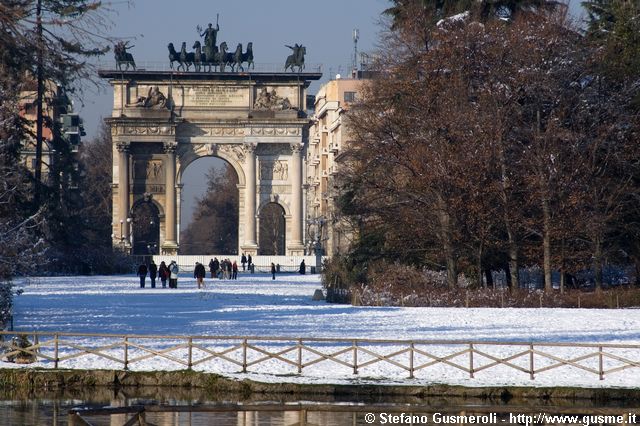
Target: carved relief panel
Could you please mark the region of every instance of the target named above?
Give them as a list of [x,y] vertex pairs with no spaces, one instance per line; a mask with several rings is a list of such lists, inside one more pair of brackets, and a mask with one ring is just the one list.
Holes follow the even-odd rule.
[[164,193],[164,185],[165,181],[163,160],[157,159],[152,159],[150,160],[135,160],[133,166],[134,191],[137,192],[160,193]]
[[271,180],[284,181],[288,180],[288,161],[282,160],[260,160],[259,179],[262,180]]

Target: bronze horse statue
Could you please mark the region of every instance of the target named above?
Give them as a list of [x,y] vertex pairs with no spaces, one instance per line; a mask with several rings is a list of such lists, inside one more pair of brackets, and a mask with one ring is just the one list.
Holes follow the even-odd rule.
[[288,68],[291,68],[291,71],[294,72],[294,67],[297,66],[299,70],[296,72],[301,72],[304,68],[304,57],[306,53],[306,47],[297,44],[293,47],[286,45],[285,46],[293,50],[293,53],[287,57],[284,70],[287,71]]
[[169,55],[170,64],[170,68],[173,69],[173,63],[177,61],[180,66],[180,57],[179,53],[175,50],[173,43],[169,43],[168,45]]
[[177,68],[179,71],[182,66],[182,69],[188,71],[191,65],[194,64],[195,58],[194,52],[186,52],[186,42],[182,42],[181,51],[179,55],[179,65]]
[[204,53],[202,53],[200,41],[196,41],[192,47],[196,50],[193,52],[194,56],[194,63],[193,61],[194,67],[196,72],[199,72],[201,69],[201,65],[205,64],[206,62],[206,58]]
[[241,43],[239,43],[235,51],[232,55],[231,65],[232,71],[233,73],[235,66],[239,67],[236,69],[244,71],[244,69],[242,66],[243,51],[242,50],[243,48]]
[[242,62],[247,62],[247,68],[248,70],[251,66],[254,70],[255,68],[253,53],[253,44],[254,43],[250,42],[247,45],[247,49],[245,53],[242,54]]
[[136,71],[136,65],[132,54],[126,50],[135,46],[129,46],[128,42],[118,42],[114,47],[114,51],[117,69],[122,71],[122,65],[126,65],[125,71],[129,69],[129,66],[132,66],[133,70]]

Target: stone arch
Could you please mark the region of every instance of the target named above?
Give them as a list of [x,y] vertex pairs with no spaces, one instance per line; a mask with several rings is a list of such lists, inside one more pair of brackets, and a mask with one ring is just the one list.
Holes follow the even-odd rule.
[[288,219],[286,211],[283,205],[278,201],[277,197],[272,197],[271,199],[264,202],[258,211],[259,224],[258,231],[258,254],[265,255],[285,255],[287,247],[287,225]]
[[161,238],[160,232],[161,224],[164,220],[161,205],[146,193],[145,195],[134,202],[131,209],[130,216],[133,219],[131,224],[132,250],[133,254],[142,255],[159,254]]
[[[245,171],[243,166],[236,156],[231,154],[230,152],[219,149],[212,149],[211,147],[216,145],[203,144],[201,147],[193,150],[181,152],[178,153],[178,162],[179,166],[176,172],[176,184],[182,184],[182,178],[184,171],[193,161],[206,157],[217,157],[229,163],[234,169],[238,177],[238,184],[240,187],[244,187],[246,182]],[[240,149],[240,145],[236,145],[234,146]]]
[[151,202],[158,210],[160,219],[162,219],[165,217],[164,206],[160,203],[152,196],[147,199],[145,198],[147,197],[143,196],[134,201],[129,213],[130,217],[137,206],[138,207],[139,204],[147,202]]
[[282,199],[277,195],[271,193],[269,199],[262,201],[259,206],[257,210],[258,216],[266,205],[273,203],[277,204],[282,207],[284,211],[285,217],[291,217],[290,207],[288,203],[284,203]]

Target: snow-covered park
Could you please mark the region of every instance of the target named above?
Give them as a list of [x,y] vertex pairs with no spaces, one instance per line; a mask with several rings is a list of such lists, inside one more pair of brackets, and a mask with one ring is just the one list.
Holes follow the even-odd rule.
[[[299,375],[293,366],[273,359],[257,364],[242,374],[237,365],[218,358],[194,366],[194,370],[214,372],[231,377],[273,382],[430,384],[445,383],[470,386],[509,385],[542,386],[635,387],[640,385],[640,368],[635,367],[605,374],[605,381],[584,369],[566,366],[536,373],[535,380],[504,363],[528,369],[530,360],[529,354],[504,360],[529,349],[528,344],[519,347],[482,345],[482,342],[640,344],[640,310],[532,309],[356,307],[312,301],[312,295],[321,285],[319,275],[279,275],[275,281],[265,274],[241,274],[237,281],[206,280],[206,290],[197,290],[194,278],[181,276],[178,289],[148,288],[141,289],[136,276],[47,277],[18,281],[15,289],[23,291],[15,298],[14,329],[22,331],[125,334],[134,335],[288,337],[294,345],[297,338],[339,338],[345,343],[315,342],[314,350],[324,354],[332,354],[348,348],[349,339],[436,340],[475,341],[474,368],[478,370],[471,379],[469,373],[441,361],[417,370],[414,379],[408,379],[406,371],[390,362],[377,362],[360,369],[356,376],[348,366],[352,353],[348,351],[334,357],[345,363],[324,361],[311,364]],[[595,349],[568,347],[535,349],[550,354],[551,358],[536,356],[536,370],[561,362],[552,358],[574,359],[584,355],[587,359],[574,361],[592,370],[598,370],[598,356],[589,356]],[[433,346],[415,346],[414,368],[435,361],[430,355],[443,358],[467,347],[442,344]],[[605,371],[625,365],[625,360],[640,363],[640,348],[605,348]],[[119,368],[109,360],[91,355],[71,359],[60,365],[67,368]],[[174,370],[185,368],[162,357],[150,357],[129,367],[133,370]],[[402,346],[391,344],[370,344],[358,355],[360,363],[373,358],[366,350],[381,354],[390,354],[402,350]],[[266,350],[275,353],[287,346],[276,341],[264,343]],[[469,355],[463,353],[458,357],[444,359],[464,366]],[[144,341],[159,350],[171,346],[165,341]],[[408,352],[390,358],[406,365]],[[503,364],[484,370],[478,367],[503,359]],[[320,355],[305,351],[303,361],[315,360]],[[295,361],[299,353],[292,351],[279,356]],[[1,368],[27,368],[12,363],[0,362]],[[35,365],[52,368],[50,361],[39,361]],[[208,349],[218,353],[225,349],[214,345]],[[80,339],[82,345],[90,345],[91,338]],[[250,358],[255,359],[265,354],[253,353]]]

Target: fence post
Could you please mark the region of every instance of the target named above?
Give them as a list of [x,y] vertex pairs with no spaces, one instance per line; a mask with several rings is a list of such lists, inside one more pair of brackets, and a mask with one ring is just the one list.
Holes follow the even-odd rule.
[[298,353],[298,374],[301,374],[302,372],[302,340],[300,339],[298,339],[297,347]]
[[410,357],[409,358],[409,378],[412,379],[414,378],[414,341],[410,343],[409,353]]
[[59,345],[58,334],[55,334],[54,337],[54,368],[57,369],[58,369],[59,361]]
[[242,347],[243,349],[243,357],[242,372],[245,373],[247,372],[247,338],[243,339]]
[[474,378],[474,363],[473,356],[474,352],[473,343],[471,343],[470,342],[469,347],[470,353],[469,351],[470,356],[469,363],[470,361],[469,370],[470,374],[470,378]]
[[189,337],[188,342],[188,370],[191,370],[192,368],[192,337]]
[[535,379],[534,370],[534,348],[533,344],[530,344],[530,348],[529,352],[530,356],[530,361],[529,365],[530,369],[530,379],[533,380]]
[[604,380],[603,352],[603,347],[601,346],[599,346],[599,378],[600,380]]
[[128,370],[128,336],[125,336],[124,339],[124,370]]
[[357,341],[353,339],[353,374],[358,374],[358,370],[357,361],[358,361],[357,356]]

